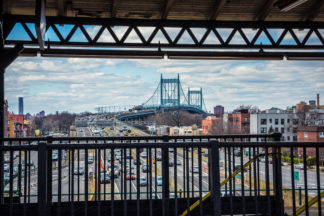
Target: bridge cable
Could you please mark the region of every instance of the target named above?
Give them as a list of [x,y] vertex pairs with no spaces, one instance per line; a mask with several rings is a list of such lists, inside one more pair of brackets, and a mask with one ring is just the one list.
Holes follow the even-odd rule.
[[[259,154],[243,165],[243,167],[235,171],[232,175],[227,178],[222,182],[221,181],[220,187],[224,186],[229,180],[233,178],[238,174],[242,171],[240,170],[247,168],[251,164],[257,159],[261,157],[263,157],[267,155],[265,154]],[[194,210],[194,209],[200,205],[200,200],[198,200],[190,206],[189,210],[190,212]],[[203,202],[208,198],[211,196],[211,192],[209,192],[202,198],[202,202]],[[186,209],[180,216],[186,216],[188,213]],[[268,155],[275,155],[278,153],[268,153]],[[324,197],[324,194],[323,195]]]
[[[156,93],[158,90],[160,86],[160,81],[156,89],[152,95],[144,104],[147,104],[156,94]],[[153,105],[154,105],[154,104],[153,103]]]

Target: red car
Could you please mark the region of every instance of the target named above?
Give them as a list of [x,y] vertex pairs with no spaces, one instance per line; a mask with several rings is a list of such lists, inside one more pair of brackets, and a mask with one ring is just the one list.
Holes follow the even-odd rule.
[[134,180],[135,180],[136,176],[136,174],[132,173],[128,173],[126,176],[126,180],[131,180],[129,179]]

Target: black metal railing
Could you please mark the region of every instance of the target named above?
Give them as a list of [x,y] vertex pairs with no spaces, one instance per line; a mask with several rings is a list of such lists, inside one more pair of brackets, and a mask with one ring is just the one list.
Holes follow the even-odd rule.
[[[52,138],[54,137],[5,139],[1,148],[3,179],[0,210],[7,215],[21,215],[40,214],[63,215],[67,214],[76,215],[179,215],[186,210],[188,215],[252,214],[271,215],[296,214],[298,208],[322,193],[324,186],[320,181],[324,177],[320,170],[321,154],[324,143],[280,143],[280,133],[271,135],[235,135],[176,137],[163,136],[149,137],[72,137]],[[321,198],[311,207],[305,205],[305,213],[320,215],[322,208]],[[315,157],[307,159],[307,149],[315,150]],[[296,167],[301,174],[297,183]],[[315,170],[308,167],[313,164]],[[247,162],[251,163],[242,169]],[[213,195],[208,197],[209,191]],[[193,205],[196,201],[200,204]]]

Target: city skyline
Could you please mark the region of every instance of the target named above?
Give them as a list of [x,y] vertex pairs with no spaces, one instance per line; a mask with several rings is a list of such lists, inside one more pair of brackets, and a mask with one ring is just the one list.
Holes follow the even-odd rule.
[[214,106],[222,104],[227,112],[243,104],[257,106],[261,109],[265,109],[273,107],[284,108],[294,105],[300,101],[307,102],[316,98],[317,92],[324,96],[324,79],[321,75],[324,71],[324,63],[308,61],[304,62],[290,61],[210,61],[144,60],[98,59],[84,59],[72,58],[68,59],[56,58],[50,59],[38,57],[34,58],[19,58],[7,69],[6,76],[5,97],[9,100],[9,111],[18,111],[18,97],[23,96],[25,113],[36,113],[43,109],[48,113],[54,113],[58,111],[67,111],[77,113],[85,111],[95,112],[95,107],[102,106],[120,106],[139,105],[147,100],[153,93],[158,83],[161,74],[166,77],[176,77],[179,72],[184,91],[189,87],[202,87],[205,102],[208,111],[212,111]]

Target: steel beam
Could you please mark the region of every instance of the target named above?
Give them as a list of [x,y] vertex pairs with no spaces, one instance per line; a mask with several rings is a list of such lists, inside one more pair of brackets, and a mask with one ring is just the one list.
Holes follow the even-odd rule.
[[267,0],[265,4],[260,10],[257,14],[254,19],[256,21],[264,21],[271,11],[272,7],[273,9],[274,3],[278,0]]
[[324,4],[324,1],[322,0],[317,0],[313,5],[311,9],[307,11],[307,12],[302,20],[303,21],[313,21],[319,13],[321,9],[321,8]]
[[226,0],[214,0],[215,2],[209,17],[209,20],[213,20],[217,19],[218,16],[220,12],[226,3]]
[[0,65],[0,70],[3,69],[3,70],[9,66],[20,54],[23,50],[24,48],[20,43],[13,48],[3,49],[0,50],[0,60],[1,58]]
[[[160,59],[166,55],[171,59],[273,59],[282,59],[284,55],[306,60],[316,57],[322,58],[324,47],[324,36],[321,31],[324,27],[324,22],[262,22],[258,21],[242,22],[218,21],[192,21],[170,20],[148,20],[114,19],[77,18],[55,17],[49,17],[46,19],[47,25],[46,29],[52,28],[59,41],[50,41],[44,42],[47,46],[47,50],[41,50],[39,43],[41,37],[35,38],[28,27],[27,23],[37,23],[39,20],[34,17],[28,16],[10,16],[8,15],[4,17],[4,29],[5,47],[18,44],[22,44],[30,47],[22,54],[35,55],[40,52],[43,56],[64,57],[90,57],[121,58],[149,58]],[[16,23],[21,24],[26,33],[30,37],[25,40],[20,39],[15,40],[13,29]],[[57,25],[63,25],[68,24],[73,25],[73,27],[64,39]],[[101,28],[92,39],[88,34],[86,25],[96,25]],[[99,40],[106,29],[114,40],[107,42]],[[123,35],[117,35],[115,32],[117,26],[123,26],[128,28]],[[151,27],[151,33],[145,38],[141,31],[141,27]],[[164,43],[157,42],[157,32],[161,32],[167,41]],[[71,40],[75,35],[78,29],[80,29],[79,33],[83,35],[85,39],[81,40]],[[138,37],[138,42],[129,41],[130,34],[133,30]],[[194,33],[193,28],[199,28],[203,36],[198,40]],[[208,42],[208,38],[212,33],[219,41]],[[272,29],[279,29],[277,38],[270,34]],[[296,29],[304,29],[306,36],[295,33]],[[184,32],[189,33],[190,37],[186,38],[187,42],[182,42]],[[168,32],[170,27],[175,27],[179,28],[179,32]],[[229,30],[229,35],[225,36],[222,32],[223,28]],[[256,29],[251,33],[247,33],[245,29]],[[14,36],[9,40],[7,37],[10,33]],[[232,51],[224,53],[224,49],[231,49]],[[241,42],[236,41],[237,37],[241,37]],[[181,52],[175,51],[171,49],[181,49]],[[269,52],[276,49],[281,52]],[[306,52],[306,50],[311,50],[314,52]],[[312,50],[319,50],[317,53]],[[62,49],[57,49],[60,47],[65,47]],[[261,43],[265,41],[269,41],[266,43]]]
[[35,26],[37,37],[38,43],[41,50],[43,50],[45,46],[45,34],[47,29],[46,28],[46,5],[45,0],[36,0],[35,10],[36,20]]
[[174,4],[176,0],[164,0],[164,5],[161,12],[161,19],[166,19],[169,13],[169,12]]
[[116,17],[118,8],[119,6],[120,0],[112,0],[111,11],[111,17],[114,18]]
[[[48,41],[44,43],[51,46],[78,47],[123,48],[128,48],[132,49],[141,48],[145,48],[149,49],[156,48],[160,50],[164,48],[199,49],[263,49],[324,49],[324,41],[323,36],[319,30],[324,28],[324,22],[239,22],[217,21],[189,21],[167,20],[137,20],[115,19],[65,18],[63,17],[47,17],[47,29],[52,28],[59,41]],[[6,39],[4,44],[9,45],[21,43],[25,45],[38,47],[41,37],[35,38],[26,27],[26,23],[36,23],[35,17],[17,16],[5,16],[4,21],[5,27],[4,36],[7,37],[16,23],[21,23],[29,37],[24,40]],[[57,29],[56,24],[69,24],[74,25],[66,38],[63,38],[59,30]],[[92,39],[87,32],[85,25],[99,25],[100,29],[95,37]],[[128,27],[126,32],[118,38],[114,30],[113,26],[124,26]],[[103,42],[99,40],[106,28],[114,40],[113,41]],[[152,27],[149,38],[144,38],[140,30],[141,26],[146,27]],[[135,31],[139,40],[138,42],[127,41],[131,31]],[[200,28],[203,35],[199,41],[191,29],[194,28]],[[85,39],[81,40],[71,40],[76,33],[79,28]],[[164,43],[155,42],[161,39],[155,37],[160,30],[167,41]],[[273,38],[270,33],[270,29],[281,29],[282,31],[277,33],[279,38]],[[294,32],[297,29],[305,29],[306,37],[302,37]],[[181,29],[178,33],[172,32],[168,32],[168,27],[177,27]],[[181,42],[183,35],[187,31],[191,37],[185,42]],[[213,34],[217,37],[218,41],[208,42],[208,37]],[[249,39],[245,29],[258,29],[251,33]],[[229,30],[229,37],[222,34],[223,28]],[[289,43],[284,43],[287,36],[291,35]],[[313,40],[317,38],[317,43],[309,43],[309,40]],[[235,36],[242,38],[240,42],[235,40]],[[174,37],[173,41],[170,37],[171,33]],[[268,40],[268,44],[263,42]]]
[[57,57],[100,58],[115,58],[150,59],[161,59],[165,56],[170,59],[186,59],[227,60],[281,60],[285,57],[289,60],[324,60],[324,52],[248,52],[214,52],[192,51],[188,52],[174,51],[168,51],[162,52],[156,51],[114,50],[96,50],[88,49],[84,50],[60,49],[52,49],[41,51],[37,49],[25,48],[23,52],[19,55],[28,57],[37,56],[38,53],[45,57]]

